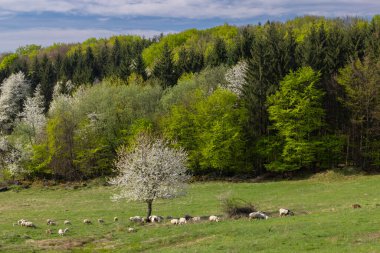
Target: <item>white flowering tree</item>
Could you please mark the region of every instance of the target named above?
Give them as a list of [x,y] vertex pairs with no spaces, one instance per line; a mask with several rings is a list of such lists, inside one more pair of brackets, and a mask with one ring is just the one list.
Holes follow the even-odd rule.
[[36,90],[33,97],[28,97],[25,102],[23,111],[20,115],[21,117],[21,121],[25,126],[24,130],[27,134],[30,140],[30,144],[34,144],[35,139],[39,137],[42,134],[46,124],[46,118],[44,114],[44,99],[41,93],[40,86],[37,86]]
[[146,203],[148,207],[147,218],[152,214],[152,204],[155,199],[164,198],[162,199],[172,198],[184,194],[189,177],[185,164],[187,160],[187,153],[182,149],[174,149],[170,147],[168,142],[162,139],[153,139],[147,135],[140,135],[137,139],[135,147],[133,151],[129,152],[125,146],[119,150],[115,165],[119,173],[119,175],[111,180],[110,183],[117,186],[120,190],[119,194],[113,196],[114,200],[125,199],[131,201],[142,201]]
[[11,131],[14,125],[15,120],[21,111],[22,110],[24,101],[29,94],[30,90],[30,85],[25,76],[22,72],[16,74],[12,74],[8,79],[4,80],[1,86],[0,107],[0,125],[1,129],[7,132]]
[[247,67],[247,63],[244,61],[240,61],[234,66],[228,70],[227,71],[225,75],[225,78],[227,82],[227,89],[239,96],[241,95],[242,87],[245,82],[246,71]]

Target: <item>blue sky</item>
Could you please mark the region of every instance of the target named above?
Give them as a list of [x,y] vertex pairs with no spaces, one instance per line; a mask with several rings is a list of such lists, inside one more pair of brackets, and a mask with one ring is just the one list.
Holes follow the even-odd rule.
[[191,28],[202,29],[226,23],[238,25],[261,22],[268,20],[278,20],[282,21],[296,16],[309,15],[322,15],[330,17],[345,16],[356,16],[369,17],[380,12],[380,0],[0,0],[0,52],[12,51],[21,46],[32,43],[46,46],[56,42],[79,42],[91,37],[107,37],[117,34],[137,34],[149,37],[161,33],[171,33]]

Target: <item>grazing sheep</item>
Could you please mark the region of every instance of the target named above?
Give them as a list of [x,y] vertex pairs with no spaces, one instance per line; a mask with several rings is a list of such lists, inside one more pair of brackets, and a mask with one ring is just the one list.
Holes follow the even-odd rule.
[[33,224],[34,223],[29,221],[25,221],[20,225],[27,227],[31,227],[35,228],[37,227]]
[[84,219],[83,222],[85,224],[92,224],[92,222],[88,219]]
[[193,222],[197,222],[201,220],[201,217],[197,216],[195,217],[193,217],[192,220]]
[[115,223],[116,222],[118,221],[118,217],[114,217],[113,219]]
[[219,222],[220,220],[217,216],[213,215],[212,214],[209,218],[209,221],[214,222]]
[[163,221],[165,219],[161,216],[152,215],[148,217],[149,222],[154,223],[154,222],[158,222],[158,223]]
[[284,208],[280,208],[279,211],[279,216],[290,216],[288,215],[293,216],[294,214],[294,213],[288,209]]
[[171,221],[171,224],[176,225],[180,224],[179,223],[179,219],[171,219],[170,223]]
[[51,220],[50,219],[47,223],[47,225],[54,226],[58,225],[57,224],[55,221]]
[[21,224],[26,221],[25,219],[21,219],[17,221],[18,226],[19,225],[23,225]]
[[104,222],[104,220],[102,219],[98,219],[98,223],[103,224]]
[[46,222],[48,226],[52,220],[51,219],[47,219]]
[[151,216],[148,217],[148,218],[151,223],[158,222],[160,222],[159,218],[157,217],[159,216],[153,215]]
[[71,225],[71,222],[69,220],[65,220],[64,223],[64,225]]
[[134,217],[130,217],[129,220],[133,222],[141,222],[144,220],[139,216],[132,216]]
[[185,221],[187,221],[191,220],[193,217],[191,215],[187,214],[183,217],[187,220]]
[[269,217],[269,216],[262,212],[258,211],[257,212],[253,212],[249,214],[249,219],[268,219]]
[[128,232],[131,233],[136,232],[136,229],[131,227],[129,229],[128,227]]
[[59,229],[58,232],[59,235],[62,236],[63,236],[65,232],[64,231],[63,229]]
[[186,224],[187,222],[186,218],[180,218],[179,221],[179,225]]
[[361,205],[359,204],[353,204],[352,206],[354,209],[361,208]]

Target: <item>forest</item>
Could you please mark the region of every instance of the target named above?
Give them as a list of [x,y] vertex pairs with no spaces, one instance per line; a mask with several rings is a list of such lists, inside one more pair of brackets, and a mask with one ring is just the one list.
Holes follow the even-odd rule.
[[305,16],[286,21],[242,26],[224,25],[204,30],[191,29],[178,33],[147,38],[129,35],[123,35],[100,39],[90,38],[82,43],[70,44],[59,43],[48,47],[30,45],[19,48],[14,52],[0,54],[0,181],[23,179],[52,179],[72,181],[110,176],[116,173],[114,163],[118,149],[122,146],[133,147],[137,135],[143,132],[169,140],[174,147],[182,147],[187,151],[189,173],[196,176],[215,176],[220,177],[241,176],[254,177],[268,173],[281,174],[292,171],[314,172],[344,166],[351,166],[366,172],[380,172],[380,14],[370,19],[356,17],[332,18]]

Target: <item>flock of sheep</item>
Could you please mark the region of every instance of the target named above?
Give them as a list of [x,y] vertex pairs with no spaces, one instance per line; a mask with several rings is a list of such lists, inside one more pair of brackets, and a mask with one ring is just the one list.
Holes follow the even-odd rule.
[[[189,215],[185,215],[185,217],[177,218],[167,217],[172,225],[181,225],[186,224],[189,222],[199,222],[206,217],[201,217],[199,216],[193,217]],[[147,218],[139,216],[134,216],[129,218],[130,221],[136,223],[160,223],[164,221],[164,218],[161,216],[152,215]],[[268,219],[269,216],[263,212],[259,211],[248,214],[249,219]],[[33,222],[22,219],[12,225],[18,225],[31,228],[36,228],[36,226]],[[285,216],[294,215],[294,213],[288,209],[280,208],[279,211],[279,216]],[[215,215],[212,215],[205,218],[211,222],[219,222],[221,218]],[[58,229],[58,235],[63,236],[70,230],[67,227]],[[47,219],[46,224],[49,226],[57,226],[57,222],[51,219]],[[82,224],[92,224],[92,221],[89,219],[84,219]],[[62,223],[67,226],[72,224],[69,220],[66,220]],[[132,227],[128,228],[128,232],[136,232],[136,229]],[[52,229],[47,229],[45,234],[53,234]],[[98,224],[103,224],[105,221],[102,219],[98,219]],[[114,222],[118,222],[118,217],[114,217]]]

